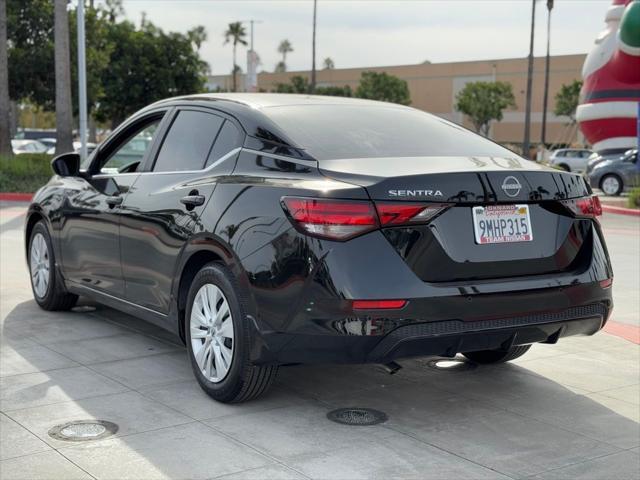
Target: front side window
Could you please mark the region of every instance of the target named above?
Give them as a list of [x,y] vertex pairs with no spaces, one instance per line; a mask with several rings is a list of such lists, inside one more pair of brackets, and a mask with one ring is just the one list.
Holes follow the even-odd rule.
[[188,171],[199,170],[203,168],[212,148],[214,142],[223,123],[224,119],[216,115],[200,111],[184,110],[177,114],[164,140],[157,157],[153,170],[157,172],[170,171]]
[[100,169],[100,173],[111,173],[134,172],[139,169],[146,153],[150,147],[161,120],[161,118],[156,118],[145,124],[139,129],[133,132],[107,159]]

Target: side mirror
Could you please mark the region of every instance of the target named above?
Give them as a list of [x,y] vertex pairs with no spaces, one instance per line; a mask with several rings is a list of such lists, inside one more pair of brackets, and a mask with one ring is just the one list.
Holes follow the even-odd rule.
[[80,168],[80,155],[74,151],[69,153],[62,154],[52,159],[51,165],[54,172],[58,175],[65,177],[79,176]]

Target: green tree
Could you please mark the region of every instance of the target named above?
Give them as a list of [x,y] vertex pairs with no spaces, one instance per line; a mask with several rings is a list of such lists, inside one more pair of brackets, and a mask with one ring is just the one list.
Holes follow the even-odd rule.
[[555,104],[554,113],[559,116],[566,116],[570,118],[570,124],[573,124],[577,121],[575,117],[578,104],[579,104],[579,97],[583,82],[579,80],[575,80],[571,83],[562,85],[555,97]]
[[111,46],[108,64],[101,77],[103,91],[96,104],[95,117],[100,121],[111,121],[112,126],[116,126],[128,116],[147,105],[163,98],[201,92],[204,88],[208,66],[199,56],[194,43],[194,35],[189,32],[183,34],[171,32],[167,33],[147,21],[138,30],[132,22],[124,21],[109,25],[106,42]]
[[285,72],[287,69],[286,62],[286,58],[287,54],[294,51],[290,41],[286,39],[281,41],[278,47],[278,52],[282,55],[282,59],[276,66],[276,72]]
[[503,111],[507,108],[516,106],[511,84],[504,82],[469,82],[456,96],[456,109],[469,117],[476,131],[484,136],[488,136],[490,127],[492,121],[501,121],[503,117]]
[[326,57],[323,62],[323,68],[327,70],[331,70],[335,68],[335,64],[333,60],[329,57]]
[[233,81],[233,92],[237,91],[237,70],[236,53],[238,44],[247,46],[246,35],[246,31],[241,22],[233,22],[228,25],[228,29],[224,34],[225,40],[224,44],[232,43],[233,49],[233,65],[232,69]]
[[297,75],[290,78],[290,83],[280,83],[276,84],[275,93],[308,93],[309,86],[309,82],[307,78]]
[[381,73],[369,71],[362,73],[360,83],[355,92],[356,97],[383,101],[408,105],[411,101],[407,82],[395,76],[382,72]]
[[26,2],[22,0],[7,0],[7,33],[9,41],[8,49],[9,79],[9,94],[12,101],[29,101],[50,110],[54,110],[55,86],[54,51],[54,4],[49,0],[31,0]]
[[[274,91],[277,93],[290,93],[305,94],[309,92],[309,81],[307,77],[297,75],[290,78],[290,83],[277,83]],[[329,86],[317,87],[314,94],[319,95],[333,96],[352,97],[354,93],[349,85],[343,87],[335,86]]]

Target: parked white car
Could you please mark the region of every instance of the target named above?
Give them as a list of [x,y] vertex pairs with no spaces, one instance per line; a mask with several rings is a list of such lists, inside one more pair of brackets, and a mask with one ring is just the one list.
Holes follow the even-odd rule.
[[557,149],[552,152],[549,162],[552,166],[558,167],[570,172],[583,173],[586,171],[588,160],[593,153],[591,150],[585,149]]
[[47,146],[40,142],[36,140],[24,139],[12,139],[11,143],[14,154],[19,155],[19,154],[36,153],[45,153],[47,150]]

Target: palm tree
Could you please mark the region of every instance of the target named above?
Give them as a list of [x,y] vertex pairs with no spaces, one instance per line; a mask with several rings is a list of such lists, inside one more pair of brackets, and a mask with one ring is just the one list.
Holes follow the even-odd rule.
[[528,159],[530,155],[529,149],[530,145],[530,133],[531,111],[532,83],[534,57],[533,59],[534,45],[535,19],[535,14],[536,0],[532,0],[531,24],[530,31],[530,46],[528,60],[527,82],[525,116],[525,125],[523,145],[523,156]]
[[335,64],[334,62],[330,57],[326,57],[323,62],[323,68],[328,70],[333,69],[335,68]]
[[286,57],[288,53],[293,51],[291,43],[286,39],[281,41],[278,47],[278,51],[282,56],[282,61],[277,64],[276,70],[282,72],[286,71]]
[[236,52],[238,43],[239,44],[247,46],[246,35],[246,31],[241,22],[233,22],[228,25],[228,30],[224,34],[225,40],[224,44],[232,43],[233,49],[233,66],[232,70],[233,78],[233,91],[237,91],[237,73]]
[[55,0],[54,11],[55,66],[56,122],[57,139],[56,144],[56,154],[73,151],[71,84],[71,76],[69,30],[69,20],[67,8],[67,0]]
[[310,93],[314,93],[316,85],[316,22],[317,4],[317,0],[314,0],[313,5],[313,16],[312,39],[312,62],[311,81],[309,85],[309,89]]
[[10,123],[10,103],[8,85],[8,62],[7,29],[7,23],[6,0],[0,0],[0,155],[13,155],[11,144]]

